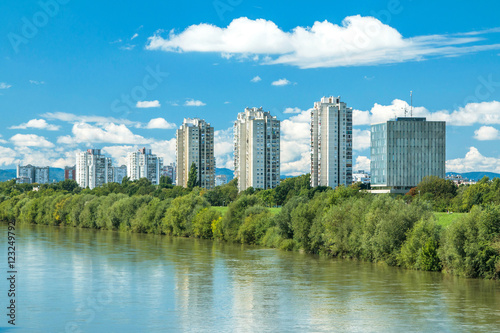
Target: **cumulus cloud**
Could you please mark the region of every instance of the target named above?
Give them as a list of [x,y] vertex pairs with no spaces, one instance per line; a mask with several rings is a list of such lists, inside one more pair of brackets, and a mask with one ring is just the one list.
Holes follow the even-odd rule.
[[353,129],[353,150],[356,150],[361,151],[370,148],[371,137],[371,133],[369,130],[365,130]]
[[111,157],[113,162],[113,165],[116,166],[126,165],[127,163],[127,157],[128,153],[133,152],[139,149],[140,149],[138,145],[115,145],[113,146],[106,146],[101,149],[102,152],[107,155]]
[[205,106],[206,104],[201,101],[192,99],[190,99],[185,102],[184,106],[192,106],[196,107]]
[[284,110],[284,114],[298,114],[302,112],[304,111],[299,108],[296,107],[294,108],[289,107]]
[[476,129],[474,138],[481,141],[496,140],[500,139],[500,133],[496,128],[489,126],[482,126],[477,131]]
[[281,174],[284,175],[296,176],[310,172],[310,110],[307,110],[293,116],[292,117],[281,122]]
[[274,82],[270,83],[274,86],[282,86],[289,85],[291,82],[285,78],[284,79],[280,79],[276,81],[272,81]]
[[234,19],[227,27],[223,28],[208,24],[191,25],[179,34],[172,30],[167,38],[156,34],[148,38],[147,49],[171,52],[216,52],[245,55],[266,55],[262,64],[286,64],[306,68],[372,65],[426,60],[433,57],[454,56],[500,48],[500,44],[489,44],[484,42],[483,32],[476,32],[467,34],[414,36],[405,38],[395,29],[373,17],[363,17],[359,15],[346,17],[340,25],[326,21],[316,22],[310,27],[296,27],[288,32],[281,30],[274,22],[263,19],[252,20],[245,17]]
[[165,166],[171,163],[176,161],[176,140],[177,139],[173,138],[169,140],[166,140],[156,141],[150,144],[153,153],[163,158]]
[[368,157],[364,156],[358,156],[355,161],[356,163],[354,166],[353,171],[354,173],[361,170],[368,172],[370,171],[370,163],[371,161]]
[[219,168],[227,168],[233,170],[234,168],[234,157],[233,150],[234,146],[233,139],[233,129],[232,127],[225,130],[218,130],[214,132],[214,153],[216,160],[216,166]]
[[0,89],[9,89],[9,88],[13,86],[3,82],[0,82]]
[[251,78],[251,82],[255,83],[261,81],[262,80],[259,76],[255,76],[252,80]]
[[[489,102],[470,103],[453,111],[444,110],[432,112],[423,106],[413,107],[413,117],[425,117],[429,120],[438,121],[446,121],[448,125],[457,126],[468,126],[476,124],[500,124],[500,102],[496,101]],[[389,105],[382,105],[375,103],[371,110],[365,111],[353,109],[353,125],[369,125],[375,123],[384,122],[395,117],[401,117],[405,115],[405,109],[407,112],[407,116],[410,116],[410,105],[405,101],[396,99]]]
[[150,129],[174,129],[178,126],[174,125],[176,124],[170,123],[163,118],[153,118],[155,119],[151,119],[145,127],[145,128]]
[[131,130],[127,128],[124,124],[119,124],[109,123],[96,126],[85,123],[77,123],[73,125],[72,132],[73,136],[68,135],[59,137],[56,141],[60,144],[75,145],[82,143],[92,144],[93,143],[104,143],[127,144],[150,144],[154,140],[145,138],[139,135],[133,134]]
[[25,129],[32,128],[44,130],[55,131],[59,130],[60,127],[55,125],[49,124],[43,119],[34,119],[30,120],[26,123],[21,124],[17,126],[12,126],[8,129]]
[[160,102],[157,100],[153,100],[155,101],[139,101],[136,103],[136,107],[139,108],[157,108],[161,106]]
[[19,162],[16,157],[17,155],[16,151],[10,148],[6,147],[0,146],[0,166],[7,166],[11,165],[16,164]]
[[50,148],[54,147],[54,144],[48,141],[45,137],[32,134],[16,134],[10,138],[10,140],[15,146],[24,147],[35,147]]
[[500,159],[492,157],[486,157],[481,154],[476,147],[471,147],[467,153],[464,158],[459,158],[446,161],[446,168],[448,172],[459,172],[457,173],[480,171],[491,172],[495,172],[500,173]]

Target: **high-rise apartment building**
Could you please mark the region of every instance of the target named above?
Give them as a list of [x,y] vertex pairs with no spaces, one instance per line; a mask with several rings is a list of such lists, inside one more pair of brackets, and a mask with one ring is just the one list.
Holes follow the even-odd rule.
[[80,152],[76,154],[76,180],[80,187],[85,188],[89,187],[91,189],[101,186],[106,183],[111,182],[113,178],[113,172],[111,158],[102,155],[100,149],[89,149],[84,152]]
[[311,186],[329,186],[333,188],[342,185],[347,186],[352,184],[352,108],[347,107],[346,103],[342,102],[339,97],[323,97],[320,102],[315,102],[314,107],[311,112]]
[[141,178],[147,178],[154,185],[158,185],[160,182],[161,170],[163,166],[163,159],[152,153],[151,149],[142,148],[138,151],[129,153],[127,159],[127,175],[131,181],[137,180]]
[[193,119],[185,118],[183,123],[177,131],[177,144],[176,149],[177,159],[176,184],[179,186],[187,187],[189,173],[192,163],[196,164],[198,176],[198,186],[208,189],[212,189],[215,185],[215,168],[214,145],[214,129],[208,123],[201,119],[195,118]]
[[17,183],[27,183],[29,184],[34,183],[41,184],[45,184],[49,183],[49,178],[50,172],[49,167],[37,167],[29,164],[25,166],[17,165],[17,174],[16,172]]
[[64,170],[64,179],[67,180],[76,180],[76,165],[74,166],[66,166]]
[[446,144],[446,123],[442,121],[426,121],[426,118],[408,117],[400,117],[383,123],[371,125],[371,186],[374,191],[397,193],[403,194],[419,184],[425,176],[432,176],[445,177]]
[[277,187],[280,182],[280,121],[274,116],[260,108],[246,108],[244,112],[238,114],[238,117],[234,125],[234,157],[235,177],[238,178],[238,185],[239,191],[243,191],[250,187],[264,189],[271,189]]
[[119,167],[112,167],[113,172],[113,176],[112,181],[116,183],[120,183],[121,184],[123,180],[123,178],[127,177],[127,166],[125,165],[123,165]]

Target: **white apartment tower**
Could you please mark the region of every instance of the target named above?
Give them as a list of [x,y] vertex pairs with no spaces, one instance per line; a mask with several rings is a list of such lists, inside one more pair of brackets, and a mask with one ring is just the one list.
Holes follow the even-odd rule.
[[111,158],[101,155],[101,149],[89,149],[84,152],[80,152],[76,154],[76,180],[80,187],[85,188],[89,187],[91,189],[101,186],[106,183],[113,181],[113,172]]
[[264,189],[271,189],[277,187],[280,182],[280,121],[274,116],[260,108],[246,108],[244,112],[238,114],[238,118],[234,125],[234,157],[235,177],[238,178],[238,185],[239,191],[243,191],[250,187]]
[[49,183],[49,176],[50,172],[49,167],[37,167],[29,164],[25,166],[17,165],[17,172],[16,177],[18,183],[27,183],[29,184],[34,183],[41,184],[45,184]]
[[131,181],[137,180],[141,178],[147,178],[154,185],[158,185],[160,182],[161,170],[163,166],[163,159],[158,157],[152,153],[151,149],[142,148],[138,151],[129,153],[127,157],[127,175]]
[[315,102],[314,107],[311,112],[311,186],[329,186],[333,188],[342,185],[347,186],[352,184],[352,108],[348,108],[344,102],[341,102],[340,97],[323,97],[320,102]]
[[197,166],[198,178],[198,185],[203,188],[210,189],[215,188],[215,168],[214,145],[214,129],[208,123],[201,119],[195,118],[193,119],[185,118],[183,123],[177,131],[177,144],[176,148],[177,160],[176,185],[180,186],[187,187],[189,171],[193,162]]

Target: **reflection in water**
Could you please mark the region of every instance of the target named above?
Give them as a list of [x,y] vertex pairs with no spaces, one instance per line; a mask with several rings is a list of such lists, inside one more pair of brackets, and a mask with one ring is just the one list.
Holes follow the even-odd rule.
[[[16,332],[31,331],[58,332],[71,331],[94,332],[186,331],[191,332],[243,332],[312,331],[316,332],[429,331],[496,331],[500,321],[499,282],[457,278],[437,273],[411,271],[354,261],[335,260],[248,246],[159,236],[66,228],[18,226],[17,251],[19,272],[18,319],[21,328]],[[5,224],[0,229],[5,233]]]

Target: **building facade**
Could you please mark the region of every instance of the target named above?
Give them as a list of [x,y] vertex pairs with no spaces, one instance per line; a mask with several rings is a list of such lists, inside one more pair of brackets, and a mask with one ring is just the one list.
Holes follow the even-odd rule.
[[346,103],[342,102],[339,97],[323,97],[320,102],[316,102],[311,112],[311,187],[324,186],[328,186],[335,188],[342,185],[347,186],[352,185],[352,108],[347,107]]
[[154,185],[158,185],[160,182],[161,171],[163,166],[163,159],[152,153],[151,149],[142,148],[138,151],[129,153],[127,157],[127,175],[131,181],[137,180],[142,178],[146,178]]
[[89,149],[84,152],[80,152],[76,154],[76,180],[80,187],[93,189],[93,188],[101,186],[113,180],[113,172],[111,158],[102,155],[100,149]]
[[209,189],[215,188],[215,169],[214,144],[214,129],[208,123],[201,119],[195,118],[193,119],[185,118],[183,123],[176,133],[177,142],[176,151],[177,160],[176,181],[176,185],[180,186],[187,187],[189,173],[192,163],[196,164],[198,176],[198,186]]
[[420,183],[425,176],[437,176],[445,179],[446,141],[446,123],[442,121],[426,121],[426,118],[408,117],[400,117],[383,123],[371,125],[371,183],[372,189],[387,192],[404,194]]
[[239,191],[243,191],[250,187],[264,189],[271,189],[277,187],[280,182],[280,121],[274,116],[260,108],[246,108],[244,112],[238,114],[238,117],[234,125],[234,158],[235,176],[238,180],[238,187]]
[[224,185],[228,183],[226,175],[216,175],[215,180],[215,186],[220,186]]
[[29,184],[34,183],[41,184],[45,184],[49,183],[50,171],[49,167],[37,167],[29,164],[25,166],[17,165],[17,170],[16,175],[17,183],[27,183]]
[[177,168],[176,163],[170,163],[169,165],[163,166],[161,175],[169,177],[172,181],[172,184],[175,185],[176,183],[176,174]]
[[64,170],[64,179],[67,180],[76,180],[76,165],[74,166],[66,166]]
[[127,177],[127,166],[125,165],[123,165],[119,167],[112,167],[113,173],[112,181],[116,183],[120,183],[121,184],[123,180],[123,178]]

